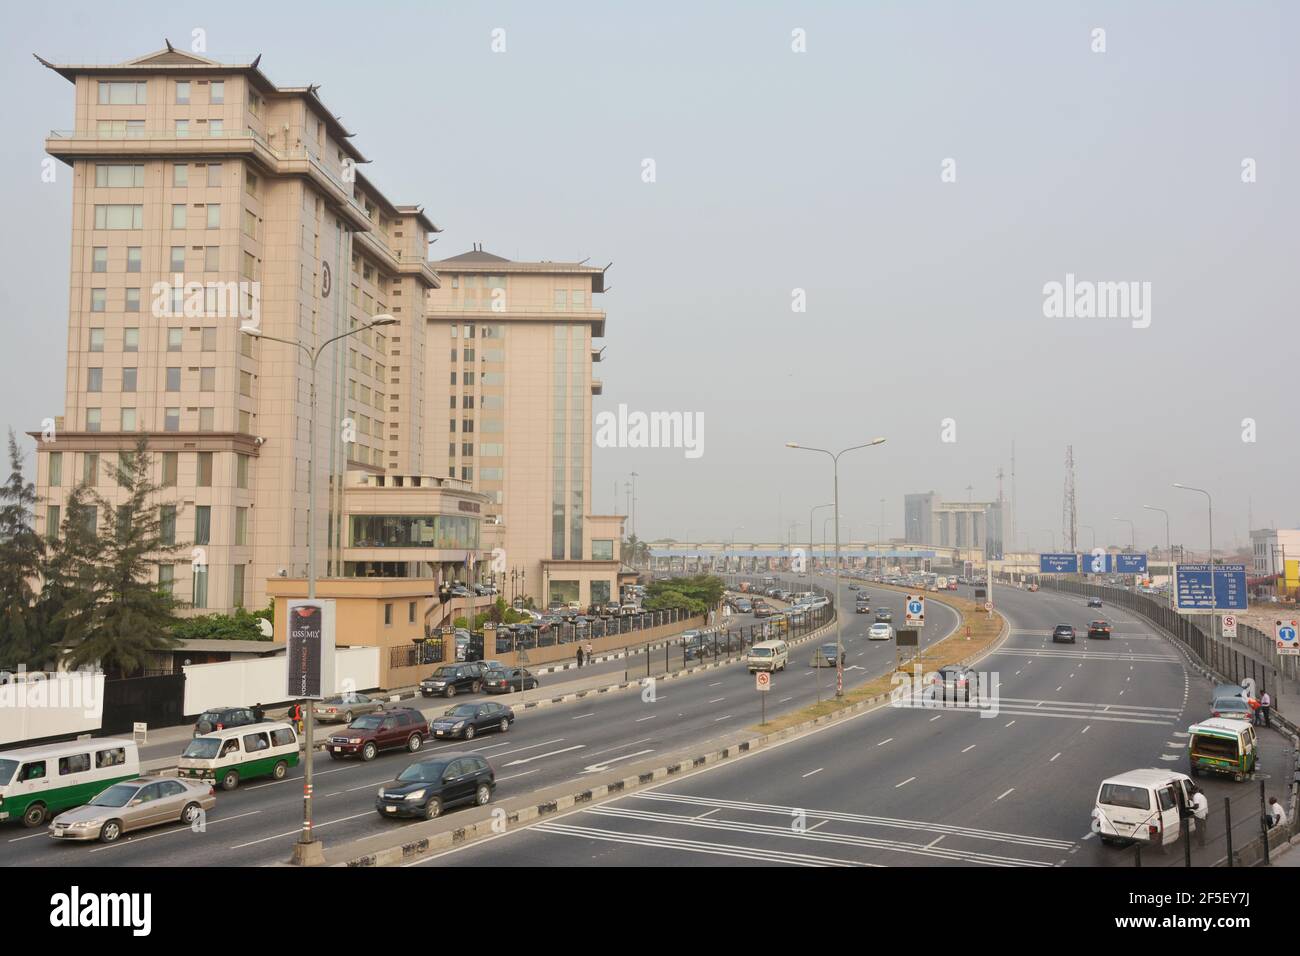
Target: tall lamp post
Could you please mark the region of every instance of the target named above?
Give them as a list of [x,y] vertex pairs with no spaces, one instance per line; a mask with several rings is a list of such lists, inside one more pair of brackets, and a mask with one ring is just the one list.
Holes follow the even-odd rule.
[[826,508],[832,508],[836,507],[835,502],[813,506],[810,510],[809,531],[809,545],[807,558],[810,587],[813,581],[812,574],[812,564],[814,552],[813,550],[814,546],[813,517],[816,511]]
[[1146,510],[1150,510],[1162,513],[1165,519],[1166,530],[1168,573],[1169,598],[1170,608],[1174,608],[1174,594],[1175,580],[1170,528],[1170,516],[1167,510],[1144,504],[1142,507]]
[[[316,596],[316,526],[314,517],[315,497],[316,436],[315,418],[317,390],[316,385],[316,372],[318,361],[325,348],[334,342],[376,327],[396,325],[398,321],[392,315],[382,314],[369,323],[330,338],[313,348],[297,341],[264,334],[258,326],[241,325],[241,332],[252,337],[278,342],[299,348],[307,355],[310,365],[309,420],[309,454],[307,520],[308,553],[307,600],[314,600]],[[303,713],[305,744],[303,818],[301,834],[294,847],[293,862],[301,866],[324,863],[323,849],[319,841],[314,838],[312,823],[314,734],[314,703],[309,699]]]
[[[838,462],[840,456],[850,451],[882,444],[887,440],[881,437],[866,443],[846,448],[838,452],[801,445],[795,442],[787,442],[786,446],[794,449],[807,450],[826,454],[832,459],[834,480],[834,499],[832,505],[836,516],[835,527],[835,567],[839,567],[840,539],[839,529]],[[843,649],[841,633],[842,614],[839,599],[840,595],[838,581],[836,576],[835,595],[836,642],[837,648],[837,684],[836,697],[843,697]]]
[[1207,490],[1193,487],[1178,483],[1174,483],[1173,487],[1183,490],[1187,490],[1204,494],[1207,498],[1209,546],[1210,591],[1212,600],[1211,613],[1211,619],[1207,628],[1207,635],[1211,636],[1214,629],[1214,619],[1217,614],[1217,594],[1215,588],[1215,558],[1213,545],[1212,496]]
[[1135,526],[1132,520],[1118,516],[1114,516],[1112,520],[1120,522],[1128,523],[1130,526],[1131,539],[1130,548],[1131,552],[1136,550],[1135,541]]

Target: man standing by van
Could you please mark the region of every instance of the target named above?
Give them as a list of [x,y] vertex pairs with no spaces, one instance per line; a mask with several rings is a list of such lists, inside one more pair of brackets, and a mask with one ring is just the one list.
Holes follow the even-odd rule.
[[1198,846],[1204,846],[1208,827],[1208,801],[1203,791],[1199,788],[1194,788],[1191,802],[1196,828],[1197,842]]
[[1264,727],[1271,727],[1270,713],[1271,703],[1271,698],[1267,691],[1264,691],[1259,700],[1259,712],[1262,717]]

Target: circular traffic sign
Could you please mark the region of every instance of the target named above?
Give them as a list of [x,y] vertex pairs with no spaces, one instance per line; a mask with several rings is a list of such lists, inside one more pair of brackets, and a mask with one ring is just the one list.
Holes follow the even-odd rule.
[[920,601],[913,601],[908,603],[908,611],[912,614],[920,614],[922,610],[922,605]]
[[990,601],[986,601],[984,605],[984,610],[991,611],[993,608],[993,603]]

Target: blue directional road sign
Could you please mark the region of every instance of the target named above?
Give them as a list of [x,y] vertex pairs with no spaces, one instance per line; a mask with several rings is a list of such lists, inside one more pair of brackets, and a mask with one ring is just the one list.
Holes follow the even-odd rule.
[[1121,553],[1114,555],[1116,573],[1125,574],[1145,574],[1148,570],[1148,563],[1146,554]]
[[1179,611],[1243,611],[1248,609],[1248,595],[1246,583],[1246,569],[1245,564],[1216,565],[1213,572],[1213,591],[1211,591],[1211,570],[1209,564],[1181,564],[1176,566],[1176,606]]
[[1114,569],[1112,565],[1112,556],[1106,552],[1092,553],[1082,555],[1082,565],[1081,569],[1083,573],[1096,574],[1112,573]]
[[1075,554],[1040,554],[1040,573],[1079,573],[1079,556]]

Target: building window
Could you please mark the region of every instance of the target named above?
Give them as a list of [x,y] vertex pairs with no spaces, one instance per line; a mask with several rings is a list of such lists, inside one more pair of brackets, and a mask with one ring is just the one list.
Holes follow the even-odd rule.
[[99,432],[101,429],[101,409],[97,408],[88,408],[86,412],[86,430],[89,432]]
[[211,519],[211,507],[207,505],[197,505],[195,509],[195,520],[194,541],[195,545],[210,545]]
[[613,559],[613,543],[612,539],[593,539],[592,544],[592,560],[608,561]]
[[243,454],[236,454],[236,487],[240,489],[248,489],[249,464],[250,456]]
[[384,604],[384,626],[391,626],[393,622],[393,605],[390,601]]
[[244,235],[255,240],[257,239],[257,217],[250,211],[245,208],[242,212],[242,230]]
[[93,353],[102,353],[104,350],[104,329],[100,328],[93,328],[89,330],[89,339],[88,350]]
[[138,229],[143,228],[143,205],[117,204],[95,205],[95,228],[110,230]]
[[193,583],[192,602],[192,607],[202,609],[208,607],[208,575],[206,566],[195,564],[193,568],[192,579]]
[[98,105],[142,105],[146,103],[146,83],[142,81],[132,82],[106,81],[98,81]]
[[217,105],[224,104],[224,81],[213,81],[210,85],[210,104]]
[[99,288],[91,290],[91,312],[102,312],[106,311],[106,289]]
[[220,228],[221,222],[221,208],[220,204],[210,204],[206,207],[207,211],[206,229],[216,229]]
[[216,335],[217,331],[217,327],[204,327],[201,331],[201,351],[208,352],[215,352],[217,349]]
[[241,564],[235,564],[232,569],[232,606],[241,608],[245,606],[245,566]]
[[124,312],[140,312],[140,288],[125,288]]
[[245,507],[237,507],[235,511],[235,537],[234,544],[238,546],[243,546],[247,545],[247,520],[249,508]]
[[213,452],[199,452],[197,455],[197,487],[211,487],[213,480]]
[[62,452],[51,452],[48,456],[48,484],[53,487],[59,487],[62,483]]
[[185,266],[185,247],[181,246],[172,246],[170,249],[170,256],[169,267],[171,272],[176,273],[183,273]]
[[214,431],[214,417],[215,413],[213,408],[208,407],[199,409],[199,419],[198,430],[204,432],[209,432]]
[[209,119],[208,123],[209,137],[219,137],[223,135],[224,131],[224,121],[220,119]]
[[213,272],[220,271],[220,246],[207,246],[205,250],[204,270],[207,272]]
[[57,540],[61,521],[61,511],[60,506],[55,505],[47,506],[46,529],[46,536],[49,541]]
[[173,165],[173,187],[186,187],[188,184],[188,164],[179,163]]
[[240,385],[239,392],[241,396],[247,397],[251,397],[251,385],[252,377],[251,373],[244,371],[240,371]]
[[94,247],[92,255],[92,271],[95,273],[106,273],[108,270],[108,264],[107,247]]
[[177,509],[175,505],[163,505],[160,509],[160,542],[165,545],[173,545],[176,541],[176,523]]
[[164,430],[167,432],[179,432],[180,428],[180,409],[177,407],[165,408]]
[[91,452],[83,454],[82,463],[82,483],[94,487],[97,483],[99,468],[99,454]]
[[408,623],[416,623],[416,615],[417,603],[411,600],[408,604]]
[[176,81],[175,86],[175,105],[189,105],[190,101],[190,83],[187,81]]
[[173,594],[175,569],[173,565],[165,564],[160,564],[158,567],[158,588],[162,592],[169,595]]
[[176,229],[181,229],[186,228],[187,216],[187,207],[183,204],[172,204],[171,228]]
[[567,311],[568,307],[568,290],[556,289],[554,292],[554,307],[555,311]]
[[87,391],[93,393],[102,392],[103,369],[99,367],[91,367],[87,369]]
[[180,367],[167,367],[165,375],[165,391],[170,392],[179,392],[181,387],[181,371]]
[[97,124],[97,135],[101,138],[134,138],[142,136],[144,132],[144,120],[100,120]]
[[215,373],[216,369],[213,367],[205,367],[200,369],[200,392],[215,392]]
[[187,138],[189,131],[189,120],[179,119],[175,121],[175,138]]
[[209,163],[207,167],[207,186],[214,188],[222,186],[222,164],[218,163]]
[[128,247],[127,252],[127,264],[126,271],[129,273],[139,273],[142,269],[142,251],[141,247]]
[[183,342],[183,329],[179,328],[168,328],[168,338],[167,351],[172,352],[178,352],[182,350]]
[[95,168],[96,174],[96,186],[103,188],[131,188],[144,186],[144,164],[125,164],[119,165],[97,164]]
[[137,368],[133,367],[123,367],[122,387],[121,388],[122,392],[135,392],[137,389]]
[[162,457],[162,487],[172,487],[176,486],[178,477],[178,461],[179,453],[175,452],[163,452]]

